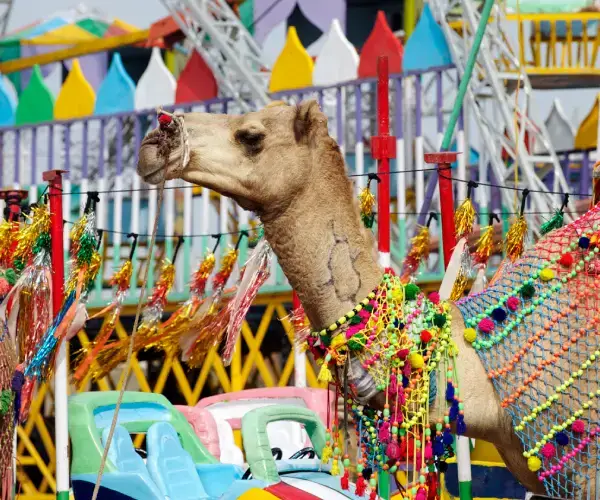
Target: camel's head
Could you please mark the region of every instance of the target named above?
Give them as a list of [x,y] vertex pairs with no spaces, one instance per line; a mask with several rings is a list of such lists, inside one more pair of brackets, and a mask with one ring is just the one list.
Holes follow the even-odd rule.
[[192,113],[180,115],[188,144],[189,158],[187,165],[181,164],[185,148],[180,132],[180,127],[175,123],[155,129],[146,136],[141,145],[137,171],[147,183],[159,184],[165,175],[167,179],[180,177],[187,181],[212,189],[235,200],[245,209],[261,213],[285,209],[297,193],[302,192],[313,168],[320,168],[319,162],[309,161],[317,148],[333,142],[328,136],[326,116],[320,111],[316,101],[309,101],[296,106],[274,103],[259,111],[240,116],[204,113]]

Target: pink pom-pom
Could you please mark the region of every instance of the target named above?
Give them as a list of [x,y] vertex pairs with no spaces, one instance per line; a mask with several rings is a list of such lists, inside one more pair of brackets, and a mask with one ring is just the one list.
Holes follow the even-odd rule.
[[541,448],[541,453],[546,459],[550,459],[551,458],[555,455],[556,451],[555,446],[551,443],[547,443]]
[[479,322],[478,326],[481,332],[486,333],[490,333],[494,328],[494,321],[489,318],[484,318]]
[[511,311],[513,311],[513,312],[517,310],[520,304],[520,302],[518,298],[513,296],[509,297],[506,303],[507,308]]
[[440,301],[440,294],[437,292],[431,292],[428,297],[431,302],[437,305]]
[[0,278],[0,296],[4,296],[5,295],[10,291],[11,287],[7,280],[3,278]]
[[581,420],[578,419],[573,422],[572,427],[572,431],[579,434],[584,432],[585,430],[585,423]]

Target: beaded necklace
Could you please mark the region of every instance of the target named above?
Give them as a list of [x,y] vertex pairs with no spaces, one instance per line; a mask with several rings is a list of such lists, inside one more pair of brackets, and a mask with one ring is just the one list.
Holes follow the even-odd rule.
[[[400,278],[386,272],[379,286],[347,314],[325,329],[313,332],[307,339],[307,345],[321,365],[318,379],[336,384],[340,393],[348,392],[347,408],[353,416],[359,443],[358,455],[354,461],[358,475],[356,494],[361,497],[369,487],[371,499],[377,498],[378,476],[383,472],[395,473],[399,468],[404,468],[411,478],[405,493],[405,499],[421,500],[438,498],[438,473],[446,468],[445,460],[452,455],[453,436],[450,428],[454,422],[458,434],[463,434],[466,430],[454,363],[457,348],[451,337],[451,317],[449,304],[439,300],[439,294],[424,295],[416,285],[401,283]],[[385,393],[386,402],[383,410],[376,410],[360,403],[357,393],[343,374],[351,356],[358,360],[361,368],[372,378],[378,390]],[[328,429],[328,440],[321,457],[324,463],[332,461],[331,474],[340,472],[338,461],[342,461],[343,468],[342,487],[347,486],[348,470],[353,463],[347,453],[342,454],[339,438],[340,428]],[[434,433],[429,418],[430,404],[436,403],[437,378],[444,380],[447,409],[443,418],[436,422]]]
[[466,320],[465,339],[470,342],[480,357],[523,446],[523,456],[530,470],[536,472],[548,495],[563,498],[578,498],[600,469],[594,458],[597,454],[598,418],[597,401],[600,396],[598,328],[600,324],[600,209],[596,206],[580,219],[547,235],[514,264],[505,269],[497,281],[482,293],[460,300],[456,304]]

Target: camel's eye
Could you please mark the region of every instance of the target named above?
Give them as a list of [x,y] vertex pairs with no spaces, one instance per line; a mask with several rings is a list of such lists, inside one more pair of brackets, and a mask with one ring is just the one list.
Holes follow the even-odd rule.
[[265,128],[260,124],[251,124],[237,130],[234,135],[236,141],[244,147],[251,154],[256,154],[262,150],[263,143],[265,136]]

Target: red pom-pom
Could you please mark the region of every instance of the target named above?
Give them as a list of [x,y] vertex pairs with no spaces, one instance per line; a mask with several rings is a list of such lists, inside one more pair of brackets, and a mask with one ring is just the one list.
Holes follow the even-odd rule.
[[556,454],[556,450],[555,446],[551,443],[547,443],[542,447],[541,452],[541,454],[547,459],[551,458]]
[[432,334],[427,330],[423,330],[420,334],[420,338],[423,343],[428,343],[432,338]]
[[160,113],[158,117],[158,121],[161,126],[166,126],[171,124],[172,122],[172,116],[169,115],[164,113]]
[[506,304],[508,309],[513,312],[517,310],[520,304],[520,301],[518,297],[512,296],[507,299],[507,300]]
[[478,325],[480,330],[485,333],[490,333],[494,328],[494,322],[489,318],[485,318],[480,321]]
[[570,267],[573,265],[574,261],[573,255],[570,253],[566,253],[561,256],[558,263],[564,267]]
[[428,297],[431,302],[435,304],[439,304],[440,300],[440,294],[437,292],[431,292]]
[[344,490],[349,490],[349,474],[347,469],[345,469],[344,474],[341,478],[341,489]]
[[355,495],[360,497],[364,495],[366,488],[366,482],[363,476],[359,475],[358,479],[357,479],[355,491]]
[[372,488],[371,491],[369,498],[369,500],[377,500],[377,492],[376,488]]
[[579,419],[574,421],[571,427],[573,432],[581,434],[585,431],[585,424],[581,419],[580,421]]
[[11,287],[7,280],[3,278],[0,278],[0,296],[5,296],[10,291]]

